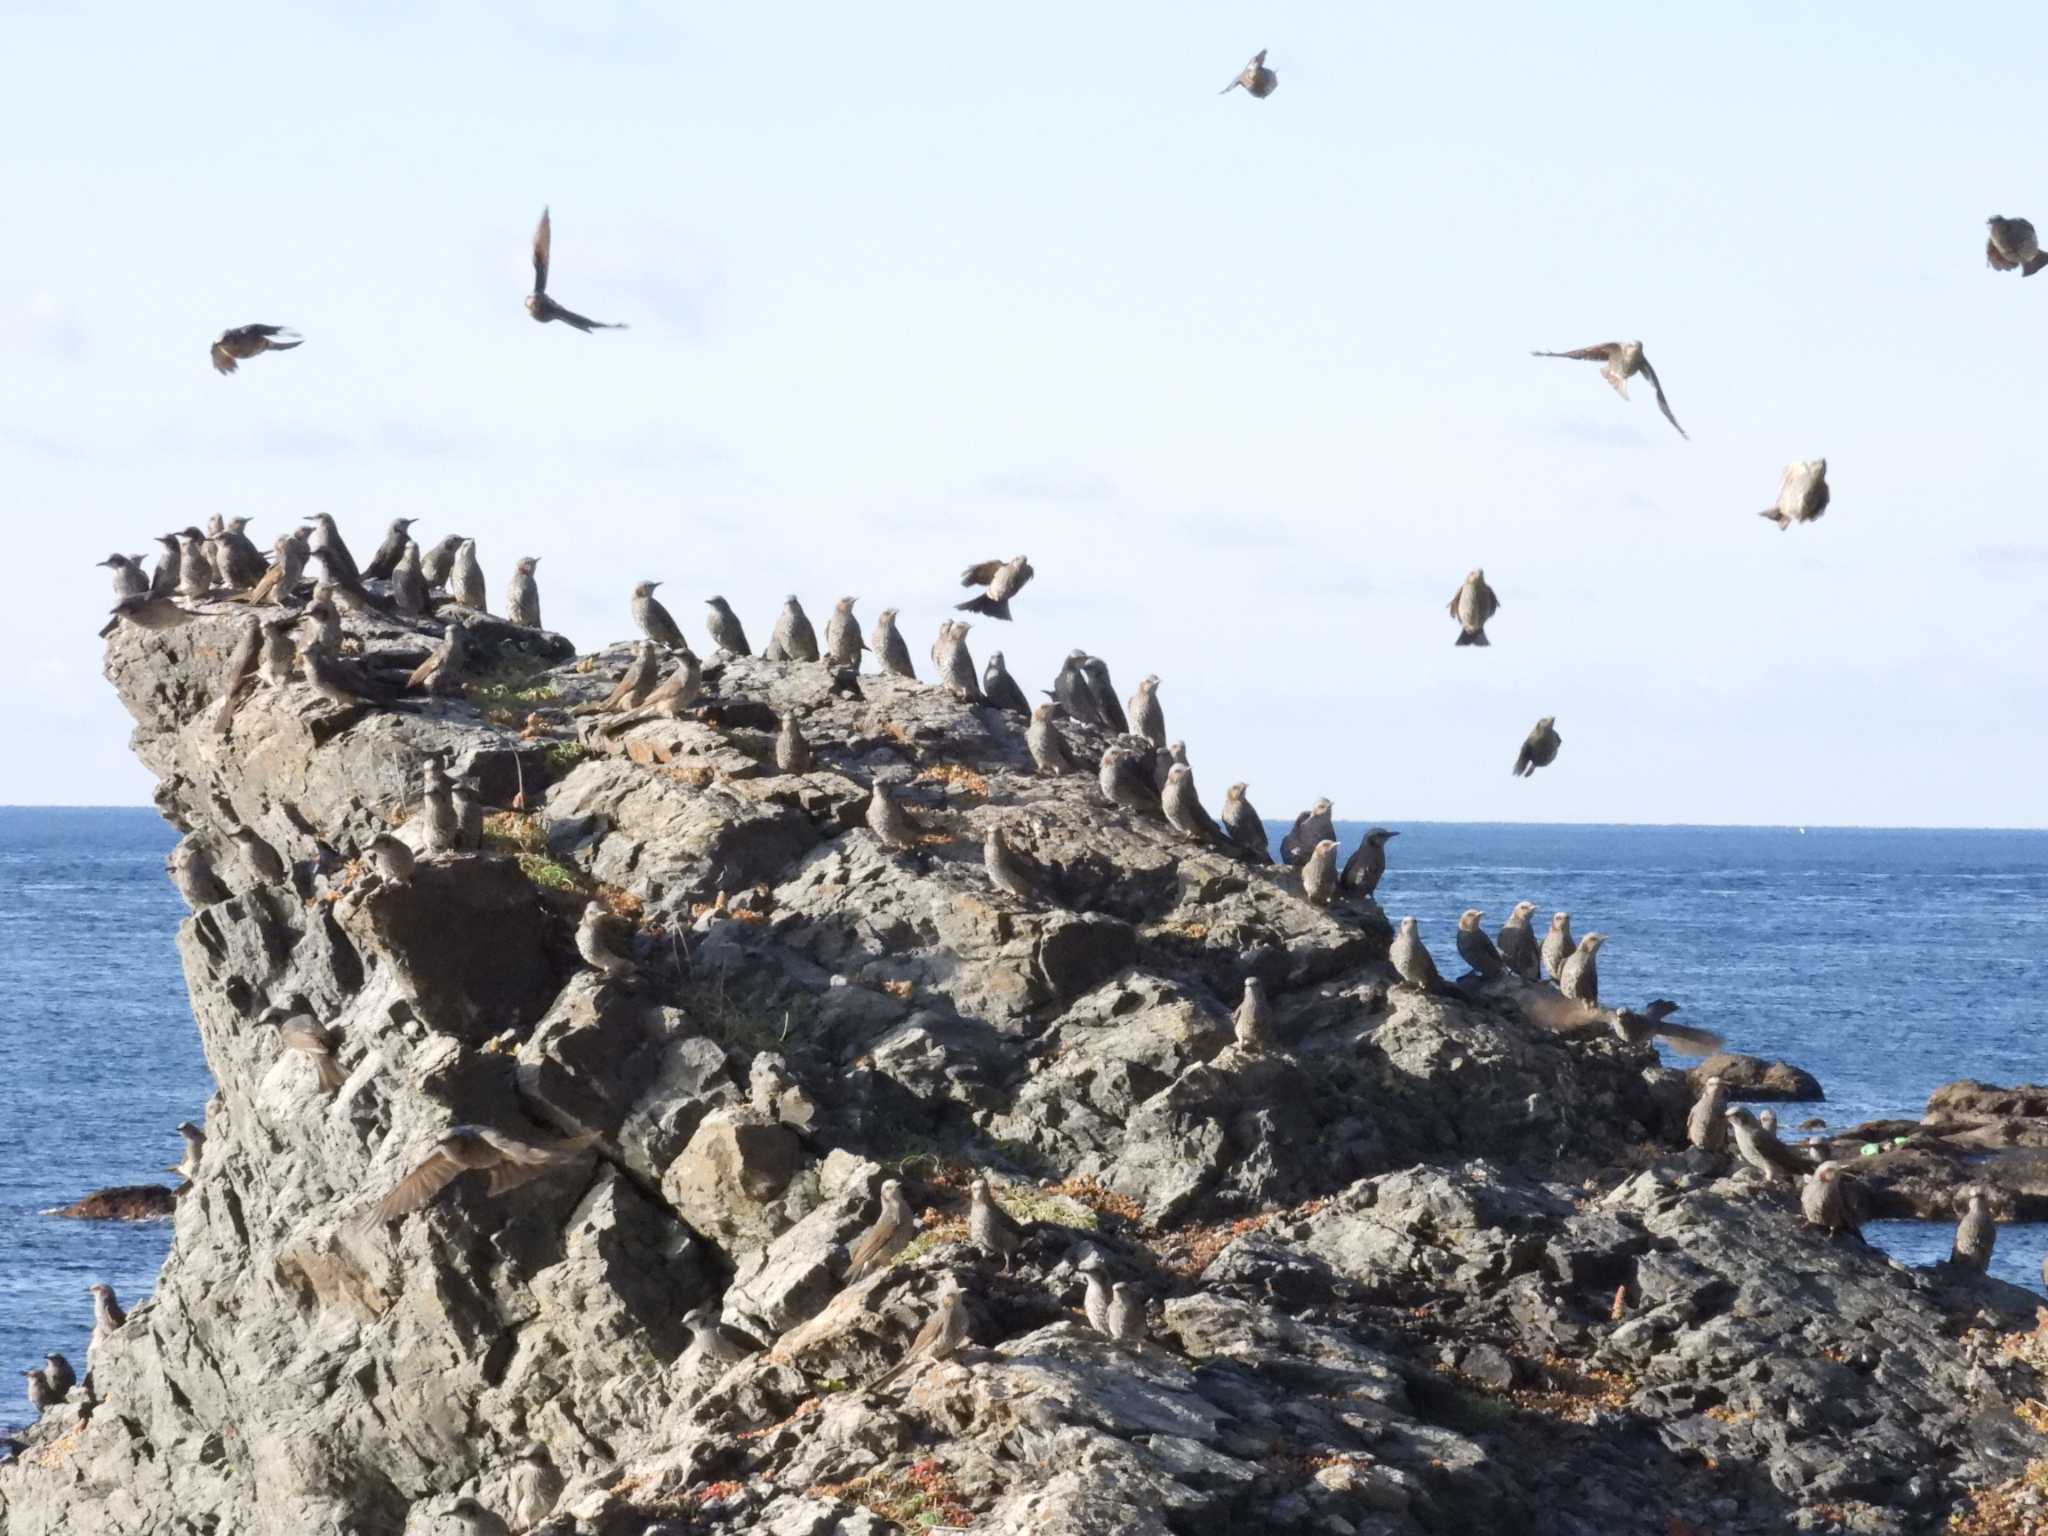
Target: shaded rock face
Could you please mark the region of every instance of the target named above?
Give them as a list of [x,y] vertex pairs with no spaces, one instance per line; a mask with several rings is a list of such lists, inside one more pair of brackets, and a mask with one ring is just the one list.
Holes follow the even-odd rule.
[[83,1220],[135,1221],[161,1219],[173,1214],[176,1201],[176,1189],[163,1185],[123,1185],[96,1191],[54,1212],[59,1217]]
[[[559,1531],[875,1532],[940,1524],[1050,1532],[1765,1532],[1854,1518],[1857,1531],[1928,1530],[1964,1488],[2013,1476],[2048,1449],[2013,1409],[2044,1385],[1996,1336],[2032,1324],[2025,1296],[1980,1278],[1912,1274],[1798,1225],[1796,1198],[1680,1146],[1686,1079],[1597,1030],[1555,1034],[1513,978],[1436,998],[1393,985],[1386,920],[1369,900],[1309,906],[1290,871],[1255,868],[1102,800],[1093,774],[1037,778],[1016,720],[903,678],[862,677],[856,699],[818,665],[715,661],[693,711],[616,730],[569,710],[605,695],[626,653],[571,663],[550,636],[488,627],[479,701],[337,709],[299,687],[258,689],[221,737],[206,726],[237,618],[213,613],[161,635],[117,630],[106,661],[166,810],[218,872],[178,939],[217,1095],[159,1288],[92,1350],[94,1403],[55,1411],[0,1477],[0,1527],[17,1536],[63,1531],[360,1533],[522,1528],[532,1487],[560,1480]],[[580,1131],[596,1141],[500,1197],[466,1174],[420,1213],[380,1226],[367,1211],[456,1122],[545,1145]],[[483,848],[422,857],[409,885],[388,884],[348,856],[387,828],[416,846],[422,764],[470,773],[494,818]],[[843,1276],[887,1178],[900,1180],[922,1231],[851,1287]],[[963,1292],[968,1342],[873,1392],[952,1282]],[[418,661],[434,636],[350,613],[351,650],[378,676]],[[1082,1321],[1085,1263],[1143,1308],[1145,1341],[1111,1342]],[[576,923],[590,899],[616,913],[631,974],[609,981],[577,958]],[[1022,1234],[1008,1256],[976,1247],[966,1185],[985,1175]],[[1247,1053],[1231,1026],[1247,975],[1266,981],[1277,1048]],[[305,1013],[333,1033],[338,1088],[265,1019]],[[1025,901],[991,886],[980,849],[996,823],[1040,894]],[[912,820],[912,846],[886,848],[865,824],[878,779]],[[266,885],[228,847],[229,827],[254,827],[290,869]],[[815,753],[805,773],[776,772],[773,736],[793,716]],[[1068,725],[1075,759],[1097,761],[1107,739]],[[730,1332],[684,1324],[704,1304]]]

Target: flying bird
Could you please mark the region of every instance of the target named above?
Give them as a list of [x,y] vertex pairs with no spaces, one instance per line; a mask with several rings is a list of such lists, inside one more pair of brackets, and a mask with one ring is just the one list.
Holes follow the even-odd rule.
[[1825,458],[1789,464],[1784,468],[1776,504],[1758,515],[1776,522],[1783,532],[1795,524],[1814,521],[1821,517],[1829,505],[1831,494],[1826,481],[1826,462]]
[[1485,580],[1483,569],[1473,568],[1448,604],[1449,615],[1459,623],[1460,631],[1454,646],[1490,646],[1484,627],[1500,606],[1497,597]]
[[984,586],[987,590],[981,595],[955,606],[958,611],[968,611],[1005,621],[1010,620],[1009,599],[1018,593],[1032,578],[1035,572],[1025,556],[1019,555],[1007,561],[987,560],[969,567],[961,574],[962,587]]
[[1602,363],[1601,374],[1624,400],[1629,399],[1625,380],[1638,374],[1647,379],[1654,390],[1659,409],[1683,438],[1689,438],[1672,413],[1658,377],[1645,355],[1641,341],[1611,342],[1565,352],[1535,351],[1533,356],[1595,361]]
[[1994,215],[1987,220],[1988,234],[1986,249],[1987,264],[1995,270],[2007,271],[2019,268],[2025,276],[2032,276],[2048,264],[2048,256],[2040,251],[2034,226],[2024,218],[2006,218]]
[[531,317],[541,324],[559,320],[585,333],[604,328],[627,328],[623,323],[597,322],[564,307],[546,293],[551,249],[551,222],[549,212],[545,207],[534,235],[532,253],[535,276],[533,292],[525,298],[525,305]]
[[550,1145],[537,1144],[477,1125],[456,1125],[442,1135],[431,1152],[398,1181],[373,1210],[372,1221],[391,1222],[422,1209],[464,1172],[478,1171],[487,1173],[486,1193],[494,1197],[529,1182],[570,1159],[596,1139],[595,1132],[583,1132]]
[[211,346],[210,357],[215,370],[223,375],[237,372],[239,361],[248,360],[270,350],[290,350],[302,344],[303,338],[290,328],[265,324],[252,324],[227,329]]
[[1554,728],[1554,717],[1542,717],[1531,730],[1520,750],[1512,771],[1513,776],[1525,777],[1532,776],[1537,768],[1549,766],[1554,760],[1561,744],[1561,738]]
[[1254,98],[1263,99],[1271,94],[1277,86],[1277,74],[1265,65],[1267,50],[1261,49],[1239,73],[1219,94],[1227,94],[1230,90],[1242,87]]

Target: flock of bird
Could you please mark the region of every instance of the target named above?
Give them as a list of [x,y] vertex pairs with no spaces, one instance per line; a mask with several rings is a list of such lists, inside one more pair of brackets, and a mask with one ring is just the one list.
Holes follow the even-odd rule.
[[[411,536],[414,519],[394,519],[372,559],[359,566],[328,513],[277,537],[266,559],[237,517],[163,534],[153,570],[137,555],[110,555],[116,601],[110,623],[164,631],[197,618],[193,602],[241,602],[252,609],[233,654],[209,726],[223,735],[255,689],[305,683],[321,700],[347,710],[461,693],[472,616],[490,613],[475,539],[452,534],[424,549]],[[1070,727],[1107,736],[1095,766],[1101,796],[1120,810],[1161,819],[1180,837],[1262,866],[1273,862],[1268,835],[1241,782],[1230,785],[1216,817],[1199,800],[1184,743],[1168,739],[1156,674],[1121,702],[1102,659],[1076,649],[1035,708],[996,651],[978,672],[966,645],[970,622],[947,619],[929,653],[940,683],[961,700],[1025,718],[1025,741],[1037,773],[1056,775],[1080,770]],[[1600,1006],[1596,962],[1605,934],[1572,938],[1569,913],[1555,913],[1540,943],[1529,925],[1536,904],[1520,901],[1491,938],[1475,908],[1459,916],[1454,946],[1472,975],[1455,987],[1439,971],[1411,915],[1400,920],[1388,956],[1404,987],[1460,998],[1504,977],[1549,988],[1529,1016],[1559,1024],[1603,1023],[1631,1045],[1661,1037],[1683,1051],[1713,1050],[1720,1037],[1671,1021],[1676,1005],[1662,999],[1638,1010]],[[595,1139],[586,1133],[543,1144],[479,1125],[452,1127],[366,1214],[369,1222],[397,1221],[424,1208],[464,1173],[483,1173],[488,1195],[503,1194],[573,1159]],[[1799,1177],[1805,1218],[1832,1233],[1855,1229],[1854,1203],[1833,1161],[1814,1162],[1777,1140],[1773,1119],[1727,1103],[1721,1078],[1709,1078],[1687,1121],[1687,1141],[1704,1154],[1737,1156],[1769,1180]],[[610,734],[649,719],[679,717],[700,699],[707,672],[649,579],[633,587],[629,610],[644,639],[606,698],[580,708]],[[864,653],[886,674],[917,677],[895,608],[883,609],[864,640],[849,596],[835,603],[822,643],[795,595],[776,617],[763,659],[833,668],[836,686],[854,689]],[[1331,801],[1324,798],[1295,818],[1277,861],[1297,874],[1301,897],[1318,906],[1377,892],[1395,830],[1372,828],[1340,868]],[[479,846],[482,810],[475,788],[429,762],[424,775],[419,846],[383,833],[359,850],[379,881],[409,881],[417,859]],[[342,610],[373,610],[424,626],[446,607],[438,646],[400,681],[343,653]],[[883,1182],[876,1220],[848,1252],[847,1285],[872,1274],[907,1245],[918,1226],[899,1181]],[[1686,438],[1640,340],[1533,355],[1593,362],[1624,401],[1631,377],[1646,380],[1664,417]],[[1091,1262],[1083,1310],[1099,1332],[1126,1344],[1144,1339],[1144,1299],[1128,1281],[1111,1285]],[[1023,555],[971,564],[960,582],[981,592],[956,608],[1001,622],[1036,573]],[[959,1285],[950,1280],[906,1356],[870,1388],[957,1349],[969,1332]],[[324,1092],[344,1083],[334,1032],[304,1011],[271,1007],[260,1019],[313,1063]],[[1787,465],[1775,503],[1761,514],[1785,529],[1820,518],[1830,502],[1824,458]],[[552,224],[545,209],[533,236],[530,316],[585,332],[626,327],[570,311],[549,294]],[[1026,1234],[980,1179],[970,1189],[969,1237],[1007,1269]],[[304,339],[285,326],[253,323],[228,329],[211,345],[212,366],[225,375],[261,354],[298,349]],[[1484,647],[1500,601],[1480,569],[1472,570],[1449,601],[1458,646]],[[984,833],[983,862],[992,885],[1022,902],[1045,901],[1046,885],[993,825]],[[1992,268],[2033,275],[2048,264],[2029,221],[1993,216],[1985,255]],[[591,903],[577,929],[578,953],[606,981],[630,977],[635,962],[617,946],[605,909]],[[1255,1053],[1279,1048],[1263,983],[1248,977],[1233,1019],[1238,1049]],[[890,849],[914,846],[918,830],[885,781],[877,780],[865,819],[869,832]],[[1996,1239],[1986,1190],[1974,1188],[1952,1260],[1983,1270]],[[188,839],[172,860],[171,875],[195,907],[227,896],[205,852]],[[542,627],[535,556],[518,560],[502,604],[512,625]],[[706,626],[716,653],[753,655],[742,621],[722,596],[706,598]],[[35,1407],[63,1400],[77,1382],[68,1361],[55,1354],[24,1375]],[[1525,777],[1555,761],[1562,740],[1547,715],[1526,736],[1511,771]],[[733,1359],[746,1348],[707,1306],[687,1317],[698,1343],[712,1358]],[[805,772],[813,753],[792,713],[781,718],[773,752],[779,772]],[[259,880],[285,879],[283,859],[250,828],[228,834]],[[1262,49],[1225,88],[1266,100],[1279,84]],[[110,1287],[94,1285],[95,1343],[125,1321]],[[196,1178],[204,1132],[183,1124],[187,1155],[174,1171]]]

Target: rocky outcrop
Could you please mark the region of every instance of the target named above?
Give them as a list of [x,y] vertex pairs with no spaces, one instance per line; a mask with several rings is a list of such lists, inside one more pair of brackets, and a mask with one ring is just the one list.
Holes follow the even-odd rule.
[[[944,1525],[1057,1533],[1928,1530],[1970,1489],[2016,1478],[2047,1448],[2019,1410],[2045,1386],[2013,1335],[2033,1324],[2028,1295],[1972,1276],[1906,1273],[1869,1248],[1801,1227],[1792,1193],[1680,1148],[1686,1080],[1605,1033],[1556,1033],[1518,980],[1430,997],[1393,985],[1386,920],[1370,900],[1310,906],[1291,873],[1186,842],[1155,817],[1107,807],[1092,775],[1035,776],[1018,720],[910,681],[743,659],[714,664],[695,712],[613,731],[569,711],[608,689],[624,653],[575,662],[549,637],[492,626],[466,699],[341,709],[300,686],[257,689],[220,735],[208,720],[236,621],[213,612],[174,631],[116,630],[106,661],[168,815],[218,874],[178,938],[203,1045],[219,1087],[159,1288],[93,1349],[93,1403],[50,1416],[0,1476],[0,1524],[11,1534],[452,1531],[466,1499],[509,1519],[523,1487],[559,1478],[558,1531],[863,1533]],[[565,1149],[536,1180],[495,1197],[471,1174],[415,1216],[377,1225],[369,1208],[457,1122]],[[409,885],[382,880],[354,855],[380,830],[417,843],[420,769],[429,756],[472,778],[491,811],[482,847],[422,858]],[[895,1259],[847,1286],[845,1248],[873,1218],[883,1178],[902,1182],[923,1228]],[[875,1391],[951,1281],[964,1294],[968,1342]],[[1146,1302],[1146,1339],[1113,1343],[1083,1321],[1084,1264]],[[618,917],[633,973],[609,982],[579,961],[574,927],[590,900]],[[351,613],[352,650],[381,673],[426,653],[430,633]],[[967,1184],[987,1177],[1023,1235],[1008,1258],[973,1245]],[[272,1007],[309,1014],[334,1032],[338,1088],[263,1021]],[[1230,1022],[1247,975],[1266,981],[1279,1046],[1248,1054]],[[864,825],[874,784],[888,782],[916,828],[909,847],[885,847]],[[998,893],[981,860],[993,824],[1027,864],[1033,898]],[[255,828],[289,869],[267,882],[226,841],[229,827]],[[815,763],[779,774],[772,739],[780,716],[799,718]],[[1067,726],[1075,756],[1093,762],[1105,739]],[[690,1328],[707,1305],[730,1331]]]
[[1881,1217],[1937,1220],[1952,1219],[1961,1211],[1968,1188],[1980,1184],[1988,1189],[1997,1219],[2030,1222],[2048,1221],[2048,1089],[2029,1084],[2010,1088],[1967,1080],[1942,1085],[1931,1094],[1921,1119],[1870,1121],[1813,1139],[1823,1154],[1854,1165],[1867,1192],[1872,1213]]
[[96,1191],[50,1213],[60,1218],[101,1221],[141,1221],[163,1219],[173,1214],[178,1191],[171,1186],[146,1184],[115,1186]]

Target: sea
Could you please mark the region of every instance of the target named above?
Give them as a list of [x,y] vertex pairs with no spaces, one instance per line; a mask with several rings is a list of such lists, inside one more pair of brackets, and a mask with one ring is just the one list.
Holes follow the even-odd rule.
[[[1458,912],[1478,906],[1491,931],[1519,899],[1537,902],[1539,927],[1555,909],[1571,912],[1574,933],[1605,932],[1599,978],[1604,1001],[1677,1000],[1681,1019],[1721,1032],[1732,1049],[1800,1064],[1823,1083],[1824,1102],[1778,1106],[1782,1128],[1816,1115],[1835,1127],[1882,1116],[1918,1117],[1932,1088],[1961,1076],[2005,1084],[2041,1078],[2048,991],[2048,832],[1411,823],[1400,826],[1378,896],[1391,919],[1413,914],[1445,974],[1458,973],[1453,937]],[[47,1212],[102,1186],[175,1179],[179,1120],[201,1120],[212,1088],[189,1010],[174,937],[184,911],[162,868],[176,834],[150,809],[0,808],[0,1170],[0,1373],[13,1373],[60,1349],[82,1370],[92,1315],[86,1287],[104,1280],[126,1304],[147,1296],[170,1244],[169,1223],[105,1224],[56,1219]],[[1993,1266],[2000,1277],[2041,1292],[2048,1224],[2002,1227]],[[1898,1261],[1923,1265],[1947,1255],[1949,1223],[1886,1222],[1866,1231]],[[28,1418],[7,1374],[0,1377],[0,1427]],[[1345,853],[1366,828],[1339,824]]]

